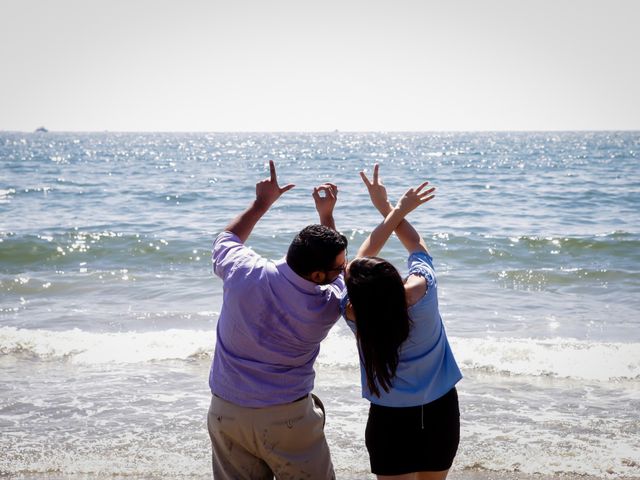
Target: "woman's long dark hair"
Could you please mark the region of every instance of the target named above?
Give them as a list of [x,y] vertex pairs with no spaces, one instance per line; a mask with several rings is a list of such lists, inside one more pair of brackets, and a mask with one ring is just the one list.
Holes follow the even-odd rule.
[[350,264],[346,280],[347,291],[354,313],[357,330],[358,346],[363,361],[369,390],[376,396],[380,396],[379,385],[388,393],[399,362],[399,349],[410,333],[411,321],[408,314],[404,286],[401,276],[392,264],[378,257],[364,257],[353,260]]

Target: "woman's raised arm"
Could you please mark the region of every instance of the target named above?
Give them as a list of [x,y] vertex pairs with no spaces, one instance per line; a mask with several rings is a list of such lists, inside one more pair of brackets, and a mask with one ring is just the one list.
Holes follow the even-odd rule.
[[[379,177],[379,165],[375,163],[373,173],[373,181],[369,180],[364,171],[360,171],[360,175],[368,190],[372,203],[384,218],[394,209],[388,200],[386,189]],[[423,251],[428,253],[427,247],[422,237],[407,220],[403,218],[395,228],[395,232],[401,242],[410,254],[417,251]],[[432,192],[436,189],[432,188],[428,190]]]
[[[406,215],[419,206],[429,201],[434,198],[433,192],[435,188],[426,188],[430,182],[424,182],[416,188],[411,188],[401,197],[396,206],[389,211],[385,218],[372,232],[363,243],[357,253],[356,257],[371,256],[376,256],[385,244],[393,231],[404,221],[408,226],[417,236],[419,245],[421,238],[405,219]],[[375,200],[371,199],[375,206],[379,198]],[[415,242],[415,239],[410,239],[411,243]]]

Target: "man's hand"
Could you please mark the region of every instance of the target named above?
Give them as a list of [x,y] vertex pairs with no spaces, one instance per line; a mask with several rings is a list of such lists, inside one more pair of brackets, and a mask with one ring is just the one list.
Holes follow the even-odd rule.
[[284,193],[291,189],[296,185],[292,184],[288,184],[283,187],[279,187],[276,172],[274,161],[269,161],[270,171],[270,178],[259,181],[256,185],[256,204],[260,207],[266,210]]
[[[313,192],[313,196],[315,203],[316,210],[321,218],[325,216],[332,216],[334,208],[337,201],[338,187],[334,184],[330,183],[326,183],[314,188]],[[324,196],[320,194],[324,191]]]
[[360,171],[360,175],[368,190],[372,204],[384,216],[386,216],[392,208],[388,200],[386,189],[379,178],[379,166],[376,162],[374,166],[373,177],[373,183],[369,180],[364,171]]
[[[319,215],[321,224],[335,230],[335,226],[333,216],[333,212],[336,202],[337,202],[338,188],[335,184],[330,183],[326,183],[314,188],[312,195],[314,199],[316,209]],[[325,194],[321,196],[321,192]]]
[[247,209],[232,220],[224,229],[236,234],[242,243],[247,240],[256,224],[269,209],[272,204],[284,193],[294,187],[293,183],[280,188],[277,181],[276,172],[274,162],[270,160],[270,177],[261,181],[256,184],[256,199]]

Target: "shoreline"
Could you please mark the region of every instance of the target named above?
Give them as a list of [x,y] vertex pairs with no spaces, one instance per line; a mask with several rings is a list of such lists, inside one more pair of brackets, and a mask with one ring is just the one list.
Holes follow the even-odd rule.
[[[607,477],[596,476],[583,474],[575,474],[559,473],[554,475],[544,474],[530,474],[519,472],[503,472],[484,470],[472,470],[468,469],[460,470],[452,469],[446,479],[451,480],[600,480],[608,478],[619,480],[638,480],[640,477],[630,476],[619,476],[614,473]],[[58,473],[32,473],[16,474],[0,472],[0,479],[5,478],[15,480],[159,480],[164,479],[187,480],[203,480],[212,479],[211,475],[184,475],[184,476],[149,475],[94,473],[70,474]],[[375,475],[368,473],[364,476],[353,476],[336,469],[336,478],[340,480],[360,480],[375,479]]]

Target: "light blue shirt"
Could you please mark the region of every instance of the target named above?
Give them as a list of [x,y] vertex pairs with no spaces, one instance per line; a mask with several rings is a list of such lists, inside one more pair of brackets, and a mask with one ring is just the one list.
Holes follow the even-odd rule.
[[315,373],[313,367],[322,341],[339,318],[340,299],[344,290],[344,281],[342,273],[331,285],[318,285],[299,276],[289,267],[284,259],[274,262],[265,259],[243,244],[235,234],[225,231],[215,239],[212,256],[214,273],[223,279],[223,302],[217,325],[217,339],[209,380],[211,392],[235,404],[248,407],[261,407],[287,403],[306,395],[313,389]]
[[[409,308],[408,312],[413,323],[407,340],[402,344],[399,354],[399,363],[389,393],[380,388],[380,398],[371,393],[367,386],[365,370],[361,359],[360,366],[361,370],[362,396],[377,405],[396,407],[406,407],[417,406],[432,402],[447,393],[462,377],[450,347],[438,307],[437,280],[431,255],[421,252],[411,253],[408,259],[409,275],[413,274],[423,276],[427,283],[427,292],[420,300]],[[344,317],[348,298],[345,294],[342,300],[342,312]],[[346,320],[349,327],[356,333],[355,321]]]

